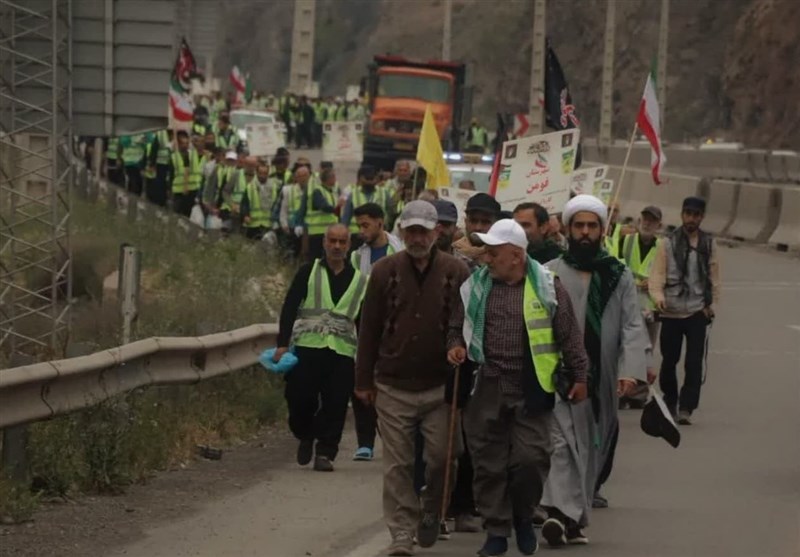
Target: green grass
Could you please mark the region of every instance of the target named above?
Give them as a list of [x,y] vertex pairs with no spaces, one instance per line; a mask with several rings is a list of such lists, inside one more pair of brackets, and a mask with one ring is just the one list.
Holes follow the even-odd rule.
[[[236,443],[253,435],[262,427],[285,416],[281,380],[267,374],[258,366],[192,386],[162,387],[132,392],[79,412],[29,426],[29,487],[0,478],[0,516],[25,521],[35,510],[39,495],[59,496],[84,492],[117,493],[133,482],[145,481],[154,471],[168,469],[191,458],[198,444],[217,446]],[[119,245],[126,242],[142,250],[142,285],[138,320],[134,329],[134,339],[155,336],[196,336],[276,320],[289,275],[293,272],[275,255],[238,236],[219,241],[190,240],[183,234],[170,234],[156,223],[132,223],[122,216],[110,214],[104,207],[75,200],[72,207],[73,293],[78,299],[73,312],[72,341],[90,352],[120,344],[120,318],[116,302],[103,293],[102,282],[117,266]],[[33,283],[48,278],[34,275],[26,278]]]

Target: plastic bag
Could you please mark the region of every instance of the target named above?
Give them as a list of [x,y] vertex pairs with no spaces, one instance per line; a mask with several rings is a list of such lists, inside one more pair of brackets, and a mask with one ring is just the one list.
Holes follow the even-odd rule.
[[202,208],[199,204],[195,204],[192,209],[190,215],[190,221],[196,225],[202,227],[204,226],[205,219]]
[[273,361],[273,357],[276,351],[276,348],[269,348],[262,353],[259,358],[259,363],[268,371],[278,374],[284,374],[290,371],[297,363],[298,359],[292,351],[292,350],[285,352],[277,363]]
[[208,230],[218,230],[222,228],[223,224],[222,219],[217,216],[213,215],[209,215],[205,221],[205,228]]

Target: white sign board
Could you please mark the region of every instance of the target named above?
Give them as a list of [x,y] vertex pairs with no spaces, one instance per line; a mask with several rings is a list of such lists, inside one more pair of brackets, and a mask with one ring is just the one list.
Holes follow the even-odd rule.
[[362,122],[323,122],[323,134],[322,159],[328,161],[361,161],[363,157],[363,131],[364,126]]
[[600,182],[595,182],[593,191],[593,195],[597,197],[607,205],[609,205],[611,201],[612,194],[614,189],[614,181],[609,179],[605,179]]
[[600,187],[608,172],[608,165],[591,167],[583,167],[573,172],[571,179],[571,192],[577,195],[582,194],[587,194],[596,195],[595,189]]
[[348,85],[346,89],[345,98],[346,101],[349,102],[353,100],[357,100],[359,98],[360,88],[358,85]]
[[279,148],[284,144],[279,123],[260,123],[258,124],[246,124],[245,129],[247,137],[247,144],[248,150],[251,156],[261,157],[274,155]]
[[494,196],[504,210],[513,210],[520,202],[537,202],[551,213],[561,212],[565,203],[569,200],[570,183],[575,163],[579,138],[579,129],[571,129],[542,135],[527,137],[505,142],[503,146],[499,176]]
[[465,212],[467,203],[470,198],[480,192],[473,190],[469,190],[452,187],[442,187],[437,189],[438,194],[440,199],[446,200],[451,202],[455,205],[458,212],[458,226],[462,228],[464,224]]

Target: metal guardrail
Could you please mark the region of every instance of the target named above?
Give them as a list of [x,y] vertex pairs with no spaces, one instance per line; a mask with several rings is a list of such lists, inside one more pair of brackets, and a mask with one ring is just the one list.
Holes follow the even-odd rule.
[[154,337],[84,356],[0,370],[0,429],[46,419],[92,406],[115,396],[141,387],[176,384],[191,384],[246,368],[256,363],[261,352],[276,342],[278,328],[277,324],[257,324],[231,331],[198,337]]

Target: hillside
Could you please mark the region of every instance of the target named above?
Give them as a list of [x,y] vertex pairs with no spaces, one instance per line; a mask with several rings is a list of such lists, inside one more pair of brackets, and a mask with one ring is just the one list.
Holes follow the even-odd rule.
[[[789,147],[800,142],[797,118],[798,78],[796,29],[800,28],[800,2],[789,0],[671,0],[665,135],[670,141],[694,141],[710,135],[740,140],[755,146]],[[347,84],[358,82],[372,54],[389,52],[427,59],[440,56],[443,9],[441,0],[318,0],[315,76],[321,82],[324,94],[341,94]],[[495,111],[513,112],[526,111],[529,88],[532,0],[454,0],[452,57],[469,62],[476,91],[474,112],[493,126]],[[293,4],[283,1],[232,3],[223,26],[224,41],[216,62],[220,69],[237,63],[253,72],[256,87],[278,92],[287,86]],[[548,2],[548,33],[564,68],[587,135],[594,135],[598,129],[605,0],[563,0]],[[657,49],[660,3],[655,0],[626,0],[617,2],[616,67],[614,99],[614,136],[621,138],[629,134],[647,71]],[[785,122],[777,131],[776,122]]]

